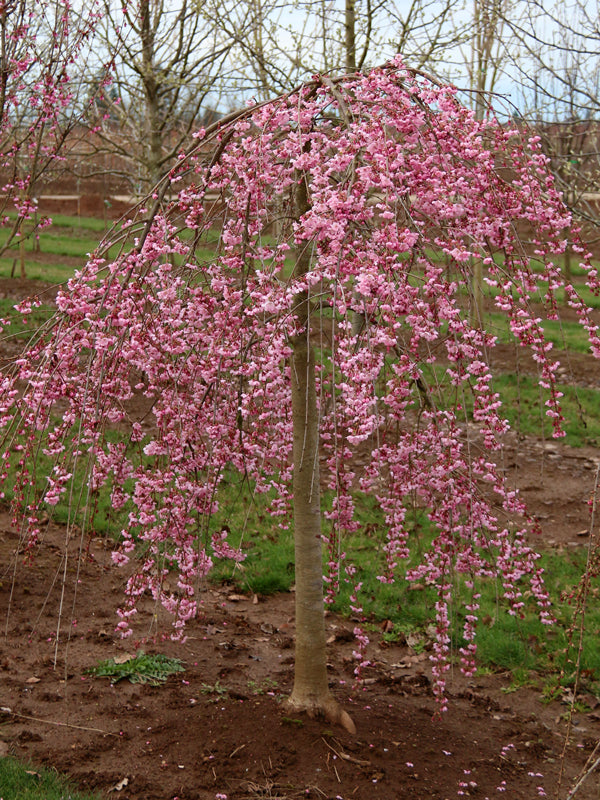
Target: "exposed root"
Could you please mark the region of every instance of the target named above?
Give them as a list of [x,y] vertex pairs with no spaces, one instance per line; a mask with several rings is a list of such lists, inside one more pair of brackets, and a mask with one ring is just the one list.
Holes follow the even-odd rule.
[[323,718],[332,724],[340,726],[352,735],[356,734],[356,727],[351,717],[331,695],[319,701],[315,699],[305,700],[297,700],[293,695],[285,701],[285,706],[289,711],[306,713],[310,718]]

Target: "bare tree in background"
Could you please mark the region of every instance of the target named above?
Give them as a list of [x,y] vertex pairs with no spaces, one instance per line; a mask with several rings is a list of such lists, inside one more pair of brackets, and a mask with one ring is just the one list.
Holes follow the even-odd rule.
[[[519,43],[519,57],[514,64],[514,73],[521,86],[520,112],[527,122],[534,126],[551,161],[552,171],[565,201],[584,227],[586,241],[594,247],[600,239],[600,207],[598,189],[600,174],[600,129],[600,5],[597,1],[574,0],[549,5],[538,0],[528,2],[529,14],[517,22],[507,19],[505,23]],[[568,252],[565,269],[570,269]]]
[[[473,7],[472,28],[470,38],[470,54],[465,54],[465,64],[470,78],[471,100],[477,120],[483,120],[491,105],[491,96],[502,73],[506,58],[507,42],[504,37],[506,28],[505,23],[506,12],[510,4],[509,0],[474,0]],[[472,300],[471,319],[473,324],[481,326],[483,319],[483,265],[481,259],[474,259],[472,265]]]
[[502,67],[506,60],[505,18],[509,3],[505,0],[473,0],[473,26],[471,40],[471,59],[467,62],[471,87],[474,93],[473,105],[478,119],[482,120],[489,105],[489,94],[495,90],[498,79],[502,72]]
[[246,4],[227,6],[214,0],[212,14],[237,47],[236,54],[240,59],[236,66],[239,70],[238,86],[241,92],[262,100],[288,90],[315,73],[339,74],[345,72],[353,74],[400,52],[408,65],[420,68],[426,67],[439,74],[449,75],[448,67],[452,62],[449,50],[468,40],[470,24],[457,19],[451,2],[435,3],[430,0],[415,0],[406,9],[401,3],[368,0],[326,0],[281,4],[271,0],[252,0]]
[[[193,131],[217,105],[223,112],[239,106],[250,97],[262,101],[289,90],[315,73],[355,73],[400,51],[408,65],[451,77],[461,70],[460,46],[472,41],[473,20],[456,16],[450,0],[441,4],[425,0],[415,0],[405,9],[401,4],[358,0],[281,3],[271,0],[207,0],[183,0],[182,4],[167,7],[163,0],[138,0],[121,13],[106,0],[105,22],[97,38],[97,70],[86,77],[97,139],[85,141],[97,171],[108,170],[116,181],[128,180],[134,195],[148,190],[171,167]],[[478,46],[497,41],[487,26]],[[102,162],[101,153],[113,159],[110,166]],[[499,3],[505,0],[477,0],[481,3]],[[484,58],[491,61],[491,52],[485,49]],[[86,175],[90,175],[89,158]]]
[[[120,166],[113,168],[119,178],[128,180],[134,194],[146,193],[173,164],[178,154],[207,115],[213,114],[231,45],[220,29],[197,3],[184,0],[176,5],[170,5],[161,0],[139,0],[122,10],[116,10],[107,0],[103,26],[98,30],[96,46],[99,69],[89,78],[89,115],[97,137],[96,164],[101,163],[97,156],[103,152],[117,157]],[[90,175],[89,160],[86,174]]]

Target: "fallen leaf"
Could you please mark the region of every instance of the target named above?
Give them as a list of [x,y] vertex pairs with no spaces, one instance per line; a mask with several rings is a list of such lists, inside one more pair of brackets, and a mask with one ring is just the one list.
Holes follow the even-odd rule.
[[422,645],[424,640],[422,636],[415,633],[409,633],[406,639],[408,646],[412,648]]
[[222,629],[215,626],[209,623],[206,627],[206,631],[208,635],[213,635],[217,633],[224,633],[226,629]]
[[41,681],[41,679],[37,677],[33,676],[32,676],[25,681],[26,684],[35,684]]
[[125,654],[118,655],[113,658],[114,663],[117,664],[123,664],[132,659],[136,656],[129,653],[123,653]]
[[119,792],[129,784],[129,780],[126,776],[108,791],[115,791]]

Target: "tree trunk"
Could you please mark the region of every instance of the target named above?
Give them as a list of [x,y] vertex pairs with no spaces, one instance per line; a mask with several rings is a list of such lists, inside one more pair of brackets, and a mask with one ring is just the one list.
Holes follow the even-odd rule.
[[475,257],[471,259],[471,296],[470,323],[474,328],[483,329],[483,313],[484,315],[483,301],[484,297],[483,292],[483,264],[481,258]]
[[145,99],[145,108],[144,113],[146,129],[146,136],[144,142],[146,175],[142,176],[147,183],[142,190],[142,195],[156,185],[162,177],[162,158],[163,152],[162,129],[159,90],[162,82],[161,67],[155,63],[156,57],[156,30],[152,23],[152,16],[149,0],[142,0],[140,7],[141,18],[142,62],[142,76]]
[[350,73],[355,72],[357,67],[356,60],[356,17],[355,0],[346,0],[345,7],[345,63],[346,71]]
[[293,479],[295,551],[296,603],[296,640],[295,679],[292,702],[304,708],[319,707],[329,695],[326,667],[326,654],[322,575],[321,524],[318,449],[318,413],[316,403],[314,355],[305,335],[300,334],[293,344],[292,373],[293,457],[294,466]]
[[[475,0],[474,6],[472,47],[473,51],[471,83],[475,91],[475,115],[477,120],[483,121],[489,105],[489,97],[495,86],[498,74],[498,53],[493,53],[501,38],[503,24],[502,5],[503,0]],[[471,285],[472,295],[471,299],[470,324],[481,329],[483,325],[483,301],[484,297],[483,264],[480,258],[472,258],[471,262],[472,272]]]
[[[22,238],[19,244],[19,251],[20,271],[20,275],[21,279],[26,279],[26,265],[25,244],[25,240]],[[24,235],[22,231],[22,236]]]
[[[324,613],[320,496],[319,451],[319,420],[317,404],[314,349],[310,343],[310,297],[305,293],[299,296],[296,311],[298,319],[298,334],[292,339],[291,379],[293,434],[293,504],[295,551],[295,620],[296,626],[294,687],[287,705],[293,710],[306,711],[310,714],[323,715],[354,733],[355,727],[349,715],[341,709],[331,694],[328,687]],[[305,274],[311,266],[308,245],[298,249],[295,267],[295,276]],[[308,209],[306,182],[302,180],[298,186],[296,202],[299,216]]]

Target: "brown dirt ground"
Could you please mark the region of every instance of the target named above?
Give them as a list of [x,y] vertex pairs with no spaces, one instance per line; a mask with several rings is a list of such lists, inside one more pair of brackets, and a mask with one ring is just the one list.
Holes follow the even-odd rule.
[[[214,800],[218,793],[232,800],[251,798],[329,798],[337,800],[428,800],[464,797],[503,797],[526,800],[544,795],[563,798],[600,742],[600,700],[588,695],[583,698],[590,710],[570,715],[568,702],[541,703],[539,690],[508,691],[511,676],[501,673],[466,679],[456,672],[449,681],[450,712],[436,719],[427,654],[415,652],[408,644],[388,645],[376,634],[368,652],[373,662],[360,686],[353,687],[353,623],[332,614],[327,617],[331,686],[356,723],[355,737],[320,720],[287,713],[280,702],[291,689],[293,662],[293,594],[264,597],[241,596],[227,586],[207,587],[202,616],[190,625],[186,644],[155,636],[155,609],[149,602],[136,627],[136,641],[121,640],[112,630],[124,576],[112,567],[109,545],[99,537],[90,542],[65,541],[65,530],[49,522],[43,545],[30,565],[16,554],[20,540],[7,512],[0,508],[0,616],[4,628],[0,644],[0,755],[12,754],[69,774],[79,786],[124,800]],[[600,455],[593,447],[572,450],[559,443],[514,436],[504,462],[543,527],[539,547],[586,547],[590,538],[588,500],[594,490]],[[158,688],[92,678],[83,673],[100,660],[135,653],[137,647],[182,658],[187,669]],[[582,356],[571,360],[572,381],[580,385],[599,385],[599,365]],[[576,795],[583,800],[599,798],[599,776],[592,772]],[[514,348],[500,348],[495,354],[496,364],[514,365]],[[29,286],[15,282],[0,289],[15,296],[29,291]]]

